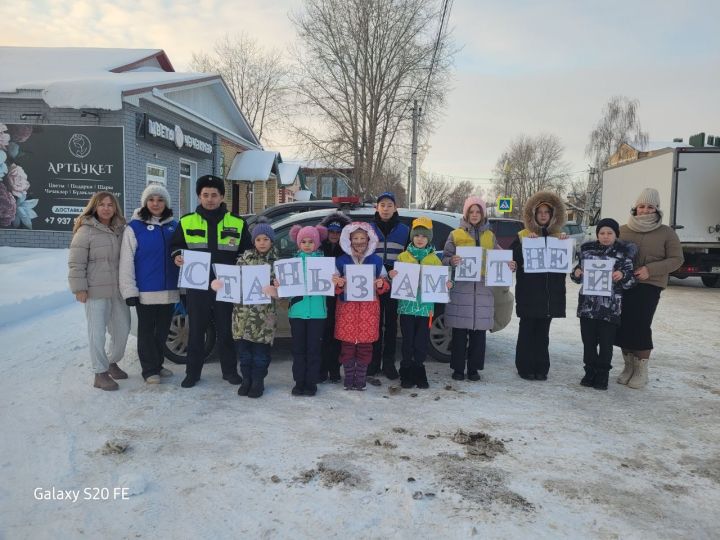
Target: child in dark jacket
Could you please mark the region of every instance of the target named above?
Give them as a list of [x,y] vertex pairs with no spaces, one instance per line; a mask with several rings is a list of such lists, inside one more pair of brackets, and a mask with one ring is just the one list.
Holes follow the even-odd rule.
[[[336,265],[339,275],[334,280],[336,284],[336,291],[339,295],[337,302],[337,318],[335,324],[335,337],[341,341],[341,354],[340,358],[345,370],[345,381],[344,385],[346,390],[364,390],[366,385],[366,372],[372,358],[373,344],[379,338],[380,296],[390,291],[386,272],[380,257],[374,253],[378,240],[371,225],[364,222],[354,222],[344,228],[341,235],[340,243],[345,253],[336,259]],[[371,301],[348,301],[344,294],[346,290],[346,268],[352,264],[374,265],[374,280],[372,284],[367,284],[367,288],[373,287],[376,293]]]
[[[332,383],[341,382],[339,357],[341,346],[340,341],[335,338],[336,296],[326,296],[327,318],[322,340],[322,346],[319,382],[324,382],[328,380]],[[344,253],[340,243],[341,232],[346,225],[350,224],[350,219],[341,212],[332,212],[319,223],[328,230],[328,238],[321,243],[321,249],[325,257],[340,257]]]
[[634,244],[619,241],[619,225],[614,219],[604,218],[596,226],[597,240],[582,244],[578,263],[570,276],[575,283],[581,283],[583,279],[583,261],[598,259],[614,259],[612,278],[613,290],[610,296],[586,295],[581,287],[579,294],[577,315],[580,319],[581,333],[584,349],[583,358],[585,375],[579,384],[601,390],[607,390],[615,334],[619,324],[622,307],[622,291],[633,287],[636,281],[633,271],[633,258],[637,249]]
[[[410,228],[401,222],[397,210],[395,196],[392,192],[384,192],[378,196],[376,203],[376,212],[372,224],[378,239],[378,245],[375,252],[382,260],[387,272],[392,271],[395,260],[408,244]],[[395,365],[398,312],[398,302],[388,294],[381,297],[381,313],[379,327],[379,338],[373,346],[373,358],[368,370],[368,375],[374,375],[381,371],[388,379],[393,380],[397,379],[399,375]]]

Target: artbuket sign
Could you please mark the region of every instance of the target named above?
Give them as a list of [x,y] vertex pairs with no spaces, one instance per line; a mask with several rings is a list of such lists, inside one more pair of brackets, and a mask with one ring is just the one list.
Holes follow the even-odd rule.
[[211,157],[213,150],[212,141],[185,129],[180,125],[169,122],[148,114],[138,114],[136,122],[138,127],[137,132],[138,136],[149,142],[167,147],[171,147],[184,153],[204,157]]
[[109,191],[118,197],[122,211],[124,190],[124,140],[122,127],[9,124],[0,124],[0,226],[8,228],[54,231],[71,231],[75,217],[81,213],[91,196],[98,191]]

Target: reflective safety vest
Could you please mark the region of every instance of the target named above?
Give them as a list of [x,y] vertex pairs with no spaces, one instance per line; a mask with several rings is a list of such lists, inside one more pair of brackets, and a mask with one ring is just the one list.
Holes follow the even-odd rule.
[[[180,220],[185,241],[188,249],[195,250],[208,250],[208,223],[198,212],[184,215]],[[221,251],[237,251],[240,241],[244,224],[244,219],[227,212],[222,219],[217,225],[217,248]]]

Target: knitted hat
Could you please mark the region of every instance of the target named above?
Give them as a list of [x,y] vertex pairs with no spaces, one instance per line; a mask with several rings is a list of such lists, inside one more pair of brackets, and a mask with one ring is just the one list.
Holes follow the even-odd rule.
[[660,206],[660,198],[659,193],[656,189],[652,188],[645,188],[640,194],[637,199],[634,206],[636,207],[641,204],[652,205],[658,210]]
[[268,237],[272,243],[274,242],[275,236],[274,230],[270,224],[268,219],[264,216],[260,216],[251,231],[251,237],[253,244],[259,235],[264,235]]
[[483,218],[487,217],[486,216],[486,205],[485,201],[481,198],[477,196],[471,195],[465,201],[463,207],[463,217],[467,220],[469,211],[471,206],[475,205],[479,206],[482,212]]
[[424,236],[428,238],[428,243],[432,242],[433,236],[433,228],[431,219],[426,217],[420,217],[413,220],[410,235],[410,241],[412,241],[415,236],[420,235]]
[[319,224],[322,225],[330,231],[340,232],[346,225],[350,224],[351,220],[346,215],[341,212],[335,212],[325,217]]
[[315,249],[319,249],[321,243],[327,236],[327,230],[323,225],[313,226],[303,226],[296,224],[290,229],[290,238],[299,246],[303,239],[308,238],[312,239]]
[[165,187],[160,184],[155,183],[151,183],[146,187],[141,196],[141,207],[145,207],[148,199],[154,196],[158,196],[164,199],[166,207],[169,208],[171,207],[171,199],[169,193]]
[[609,227],[614,231],[617,238],[621,237],[620,236],[620,229],[619,225],[617,221],[611,218],[603,218],[597,223],[596,228],[596,235],[600,233],[601,228],[605,227]]
[[212,175],[205,175],[198,178],[196,184],[196,194],[199,196],[202,189],[206,187],[210,188],[214,188],[218,190],[223,197],[225,193],[225,188],[224,181],[220,178],[216,176]]
[[383,199],[390,199],[396,205],[396,201],[394,193],[387,191],[389,192],[384,192],[380,194],[377,198],[376,203],[378,203]]

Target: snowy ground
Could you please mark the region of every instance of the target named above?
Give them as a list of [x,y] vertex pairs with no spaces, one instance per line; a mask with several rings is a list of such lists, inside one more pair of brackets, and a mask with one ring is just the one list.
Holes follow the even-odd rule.
[[[321,536],[347,538],[465,538],[469,536],[500,538],[717,538],[720,521],[720,381],[718,377],[720,289],[702,288],[697,280],[674,281],[662,297],[654,326],[656,343],[649,388],[636,392],[613,382],[606,393],[581,387],[581,343],[575,309],[577,286],[568,284],[568,319],[553,322],[551,341],[552,369],[547,383],[519,380],[512,364],[517,321],[489,339],[483,383],[451,382],[448,366],[429,361],[430,389],[391,393],[386,380],[363,393],[343,391],[339,385],[322,385],[316,398],[292,398],[288,343],[276,347],[265,397],[258,400],[237,397],[234,388],[221,380],[217,363],[206,366],[201,383],[191,390],[180,389],[181,366],[169,383],[150,387],[142,381],[132,336],[123,366],[131,375],[116,393],[92,389],[83,309],[65,293],[65,251],[0,248],[0,348],[0,393],[4,407],[0,428],[0,538],[300,538]],[[78,500],[35,500],[35,490],[79,490]],[[456,431],[486,434],[468,444]],[[118,442],[128,445],[123,453],[108,447]]]

